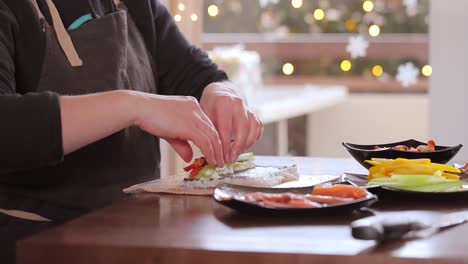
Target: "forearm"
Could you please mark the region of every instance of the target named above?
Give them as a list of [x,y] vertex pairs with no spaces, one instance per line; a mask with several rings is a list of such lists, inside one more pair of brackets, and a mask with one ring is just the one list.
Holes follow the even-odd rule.
[[125,91],[113,91],[88,95],[74,96],[60,96],[60,104],[62,131],[62,139],[64,154],[68,154],[87,145],[97,141],[134,124],[137,117],[133,92]]

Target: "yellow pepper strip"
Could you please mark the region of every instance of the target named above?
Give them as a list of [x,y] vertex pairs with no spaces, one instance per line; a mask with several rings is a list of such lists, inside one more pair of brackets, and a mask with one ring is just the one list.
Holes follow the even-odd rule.
[[393,164],[385,167],[386,170],[392,172],[398,169],[405,170],[410,171],[404,174],[415,174],[432,175],[435,171],[439,170],[439,168],[432,166],[428,164],[411,164],[405,163],[407,164]]
[[448,173],[444,173],[446,172],[442,173],[442,176],[446,178],[447,179],[459,180],[460,178],[460,176],[454,174]]
[[376,166],[374,165],[380,165],[383,164],[377,161],[369,160],[365,160],[366,163]]
[[458,169],[454,167],[442,164],[435,163],[431,163],[429,159],[410,159],[398,158],[394,160],[388,159],[377,158],[373,158],[370,160],[366,160],[366,162],[373,165],[369,170],[368,180],[385,177],[390,177],[394,174],[403,175],[423,175],[440,176],[449,179],[457,180],[461,177],[452,173],[461,173]]
[[372,161],[374,161],[382,163],[391,163],[395,160],[392,159],[380,158],[371,158]]
[[412,159],[398,158],[394,160],[393,164],[404,164],[402,163],[411,164],[431,164],[431,160],[426,158],[418,159]]
[[458,169],[452,166],[450,166],[442,164],[435,163],[431,163],[432,166],[434,166],[443,171],[456,173],[460,173],[462,172]]

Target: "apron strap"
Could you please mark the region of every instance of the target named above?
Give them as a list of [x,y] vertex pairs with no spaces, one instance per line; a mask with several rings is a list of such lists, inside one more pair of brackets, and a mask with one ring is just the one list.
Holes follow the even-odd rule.
[[[74,46],[71,38],[64,26],[64,25],[56,7],[51,0],[46,0],[46,2],[50,11],[52,18],[53,25],[57,35],[58,41],[68,60],[73,67],[78,67],[84,65],[78,54]],[[32,0],[33,4],[41,18],[44,17],[37,4],[37,0]]]
[[40,9],[39,8],[37,2],[37,0],[33,0],[31,1],[34,7],[35,8],[39,18],[41,19],[45,17],[44,16]]

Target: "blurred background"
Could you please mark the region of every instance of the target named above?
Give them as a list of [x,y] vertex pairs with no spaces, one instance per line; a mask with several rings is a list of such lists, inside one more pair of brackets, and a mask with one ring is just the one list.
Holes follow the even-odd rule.
[[[183,0],[165,0],[166,4],[174,16],[176,22],[190,41],[203,48],[243,91],[250,105],[267,125],[264,137],[253,149],[256,154],[337,157],[348,157],[340,142],[367,144],[388,143],[412,138],[422,141],[434,139],[437,144],[448,145],[468,142],[467,106],[463,103],[468,99],[466,53],[464,48],[468,43],[463,20],[468,8],[467,0],[441,1],[417,0]],[[173,153],[169,161],[172,170],[178,167]],[[461,157],[468,159],[466,150]]]

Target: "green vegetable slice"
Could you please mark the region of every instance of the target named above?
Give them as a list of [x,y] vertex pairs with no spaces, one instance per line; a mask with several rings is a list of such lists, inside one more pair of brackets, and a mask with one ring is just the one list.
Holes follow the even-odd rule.
[[237,162],[252,161],[254,160],[254,154],[251,152],[247,152],[249,153],[244,153],[240,155],[239,156],[237,160]]
[[446,179],[446,178],[441,176],[421,175],[392,175],[391,177],[385,178],[377,178],[370,181],[367,185],[381,185],[399,189],[414,191],[429,192],[449,192],[458,191],[462,190],[463,185],[467,184],[466,182],[459,180]]
[[216,170],[217,169],[213,166],[208,165],[204,167],[195,178],[197,180],[199,180],[203,178],[209,178]]
[[[231,171],[238,169],[243,167],[245,163],[253,162],[255,158],[253,152],[248,152],[250,153],[244,153],[240,155],[236,162],[230,164],[226,164],[225,167],[226,168]],[[217,168],[213,166],[207,165],[197,174],[194,179],[199,180],[203,178],[210,178],[210,177],[213,173],[217,171]]]

